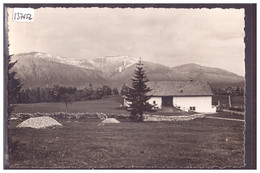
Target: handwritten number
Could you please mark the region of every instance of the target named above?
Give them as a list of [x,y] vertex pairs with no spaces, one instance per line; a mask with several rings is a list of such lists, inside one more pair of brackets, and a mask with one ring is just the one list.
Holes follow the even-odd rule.
[[22,19],[32,20],[32,15],[27,13],[28,14],[18,13],[14,13],[14,20],[24,20]]
[[27,18],[30,20],[32,20],[31,15],[32,14],[27,14]]

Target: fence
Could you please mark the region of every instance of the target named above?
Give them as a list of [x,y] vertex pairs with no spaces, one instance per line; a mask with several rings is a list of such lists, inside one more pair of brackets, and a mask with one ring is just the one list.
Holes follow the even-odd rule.
[[232,114],[236,114],[243,115],[244,117],[245,113],[244,112],[240,112],[231,110],[224,109],[221,111],[231,113]]

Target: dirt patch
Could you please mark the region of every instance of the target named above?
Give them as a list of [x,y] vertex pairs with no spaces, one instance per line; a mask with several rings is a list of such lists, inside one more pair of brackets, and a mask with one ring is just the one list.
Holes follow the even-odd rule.
[[120,123],[117,119],[113,118],[108,118],[104,119],[101,123],[102,124],[111,124]]

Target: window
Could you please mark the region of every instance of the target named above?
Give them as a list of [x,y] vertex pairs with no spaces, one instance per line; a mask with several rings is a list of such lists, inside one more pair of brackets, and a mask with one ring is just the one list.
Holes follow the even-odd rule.
[[156,104],[156,101],[153,101],[153,104]]
[[191,106],[190,109],[190,111],[195,111],[197,109],[193,106]]

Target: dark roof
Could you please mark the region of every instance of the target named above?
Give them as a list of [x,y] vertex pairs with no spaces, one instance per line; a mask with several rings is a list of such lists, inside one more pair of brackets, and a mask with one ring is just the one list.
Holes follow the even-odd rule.
[[152,82],[148,82],[147,84],[152,90],[150,94],[151,94],[154,96],[209,96],[213,95],[213,94],[209,85],[205,83],[203,83],[199,81],[195,81],[191,80],[192,81],[164,81]]

